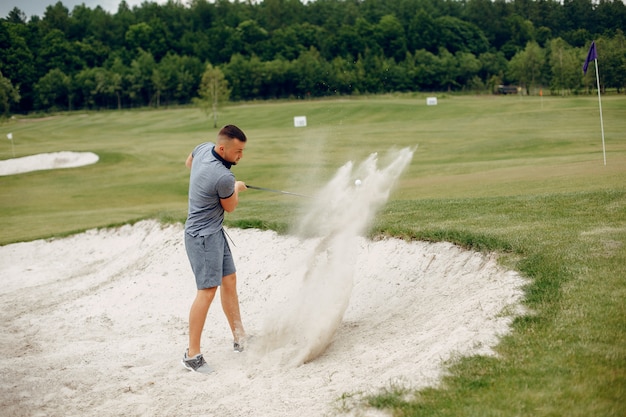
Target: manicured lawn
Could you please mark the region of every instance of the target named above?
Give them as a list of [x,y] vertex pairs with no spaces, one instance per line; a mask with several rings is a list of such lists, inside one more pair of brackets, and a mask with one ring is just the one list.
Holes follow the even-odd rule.
[[[372,406],[393,407],[397,416],[626,416],[626,145],[626,97],[603,96],[603,113],[608,165],[603,160],[597,97],[470,97],[440,96],[438,106],[425,106],[425,96],[387,96],[330,100],[239,104],[223,109],[219,123],[235,123],[247,132],[249,141],[243,161],[232,169],[238,178],[254,185],[308,194],[320,187],[348,160],[360,161],[374,151],[383,157],[388,149],[418,145],[412,164],[397,185],[391,199],[378,216],[370,233],[436,241],[445,240],[476,250],[501,252],[501,262],[532,279],[526,290],[526,306],[531,313],[514,321],[514,330],[497,348],[498,357],[469,357],[450,364],[450,375],[437,387],[407,396],[403,386],[381,387],[381,394],[365,398]],[[99,163],[85,167],[0,177],[0,244],[66,234],[153,217],[168,221],[184,221],[188,173],[183,161],[197,142],[214,139],[216,131],[201,111],[191,108],[58,114],[44,119],[17,119],[0,124],[0,137],[13,133],[16,156],[58,151],[91,151],[102,157]],[[231,226],[269,228],[286,231],[299,214],[301,198],[249,190],[242,194],[239,209],[226,218]],[[5,140],[0,148],[0,160],[12,157],[11,143]],[[294,128],[293,116],[307,116],[307,128]]]

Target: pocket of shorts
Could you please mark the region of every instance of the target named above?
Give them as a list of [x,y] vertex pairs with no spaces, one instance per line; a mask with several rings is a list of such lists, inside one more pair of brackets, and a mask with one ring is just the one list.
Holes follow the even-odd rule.
[[203,236],[202,239],[201,245],[204,252],[208,252],[212,250],[212,235],[206,235],[208,236]]

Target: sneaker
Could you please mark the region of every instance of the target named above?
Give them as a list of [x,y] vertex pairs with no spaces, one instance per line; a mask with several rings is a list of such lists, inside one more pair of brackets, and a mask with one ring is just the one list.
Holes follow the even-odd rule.
[[207,374],[213,372],[212,368],[208,365],[204,359],[202,353],[198,354],[191,358],[188,357],[188,349],[187,349],[181,362],[183,366],[191,371],[195,372]]
[[235,342],[233,344],[233,348],[234,352],[239,353],[243,352],[244,351],[244,347],[243,343]]

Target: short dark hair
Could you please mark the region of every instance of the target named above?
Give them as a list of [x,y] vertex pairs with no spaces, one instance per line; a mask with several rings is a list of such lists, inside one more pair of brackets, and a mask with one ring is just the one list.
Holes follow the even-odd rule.
[[227,137],[231,139],[237,139],[242,142],[246,142],[247,138],[245,134],[241,129],[234,125],[226,125],[219,131],[218,136],[223,136]]

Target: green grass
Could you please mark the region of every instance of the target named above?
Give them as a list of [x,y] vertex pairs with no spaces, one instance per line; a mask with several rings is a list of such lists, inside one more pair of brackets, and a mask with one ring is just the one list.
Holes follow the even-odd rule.
[[[240,104],[223,110],[220,122],[240,124],[250,138],[242,164],[232,168],[237,177],[251,184],[309,194],[326,181],[347,160],[359,161],[374,151],[383,157],[388,149],[418,145],[415,158],[372,227],[371,234],[435,241],[450,241],[472,250],[501,252],[501,262],[530,278],[524,302],[530,313],[515,320],[512,331],[496,349],[498,356],[462,358],[449,363],[449,373],[439,386],[413,393],[398,385],[364,399],[370,406],[393,409],[395,416],[626,416],[626,191],[626,97],[603,96],[603,111],[608,165],[603,165],[597,97],[521,97],[440,97],[438,106],[425,106],[425,97],[404,95],[354,99]],[[197,142],[214,139],[216,131],[199,110],[182,108],[165,110],[62,114],[44,119],[20,119],[0,124],[0,137],[13,132],[16,156],[64,150],[97,152],[101,162],[87,167],[0,177],[0,244],[72,233],[94,227],[105,227],[152,217],[171,222],[185,220],[188,173],[183,160]],[[287,231],[300,212],[302,199],[250,190],[241,195],[240,207],[226,218],[230,225]],[[12,157],[11,143],[5,140],[0,147],[0,160]],[[293,128],[293,116],[307,115],[308,128]]]
[[[515,320],[514,332],[497,347],[498,358],[474,357],[452,364],[450,376],[445,378],[440,389],[427,389],[410,402],[402,401],[402,390],[368,398],[372,406],[393,399],[398,415],[453,416],[537,416],[621,416],[626,410],[626,317],[624,271],[626,263],[626,191],[617,189],[610,191],[587,191],[538,196],[524,196],[413,202],[405,201],[390,204],[378,227],[388,233],[429,240],[451,240],[473,249],[494,249],[503,252],[503,261],[533,279],[526,289],[526,303],[532,314]],[[402,219],[419,212],[419,222],[407,227]]]

